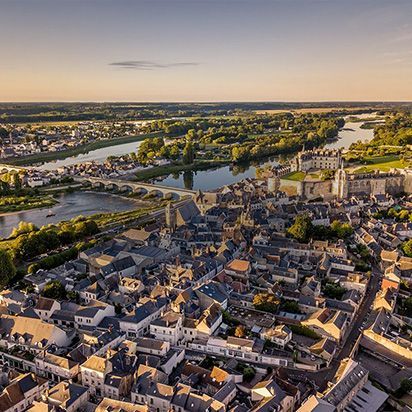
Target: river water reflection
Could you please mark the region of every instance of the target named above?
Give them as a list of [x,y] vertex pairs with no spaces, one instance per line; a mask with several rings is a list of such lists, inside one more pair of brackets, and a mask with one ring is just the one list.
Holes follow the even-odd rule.
[[[9,236],[13,228],[17,226],[20,221],[31,222],[40,227],[47,224],[68,220],[74,217],[81,215],[86,216],[99,213],[121,212],[135,209],[138,205],[134,200],[106,193],[82,192],[76,192],[72,193],[62,194],[56,199],[60,202],[49,209],[36,209],[9,214],[0,215],[0,236],[5,237]],[[53,214],[53,216],[46,217],[49,214]]]

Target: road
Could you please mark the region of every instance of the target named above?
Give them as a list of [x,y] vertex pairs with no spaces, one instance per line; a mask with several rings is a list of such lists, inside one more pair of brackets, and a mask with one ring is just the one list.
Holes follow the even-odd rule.
[[373,266],[372,271],[371,278],[369,282],[368,286],[366,290],[365,296],[358,310],[357,315],[352,323],[350,332],[347,336],[345,343],[340,351],[339,355],[337,356],[337,360],[340,361],[345,358],[349,356],[352,350],[354,345],[361,333],[361,329],[363,322],[368,318],[368,312],[372,306],[375,297],[380,287],[379,282],[382,278],[382,273],[377,266]]

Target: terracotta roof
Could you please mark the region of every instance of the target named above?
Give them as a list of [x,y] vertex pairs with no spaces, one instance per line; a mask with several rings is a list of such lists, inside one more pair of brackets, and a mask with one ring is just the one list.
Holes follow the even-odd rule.
[[244,272],[250,269],[250,264],[248,261],[237,259],[235,259],[227,265],[226,266],[227,269],[239,272]]
[[210,377],[218,382],[224,382],[228,379],[229,375],[226,371],[215,366],[214,366],[211,372]]

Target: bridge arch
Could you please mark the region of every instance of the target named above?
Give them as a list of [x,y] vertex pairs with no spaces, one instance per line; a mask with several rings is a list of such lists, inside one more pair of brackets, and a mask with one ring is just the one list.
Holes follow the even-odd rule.
[[142,187],[134,186],[133,189],[133,193],[135,193],[139,195],[143,195],[142,196],[148,193],[148,190],[146,188]]
[[109,182],[111,183],[106,184],[106,188],[109,190],[115,191],[119,191],[119,185],[115,184],[117,183]]
[[104,189],[105,187],[105,185],[101,182],[95,182],[85,181],[85,183],[89,185],[89,183],[92,187],[93,188],[100,189]]
[[154,189],[148,191],[148,193],[149,195],[154,197],[163,198],[164,194],[163,191],[162,191],[158,189],[154,188]]
[[133,188],[129,185],[125,184],[127,185],[120,186],[119,189],[120,192],[133,192]]
[[167,200],[180,200],[181,198],[180,194],[171,191],[169,192],[164,193],[164,199]]

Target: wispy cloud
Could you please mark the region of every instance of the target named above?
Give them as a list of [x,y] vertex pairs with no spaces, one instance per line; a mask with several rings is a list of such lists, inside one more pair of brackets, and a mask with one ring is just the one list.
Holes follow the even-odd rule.
[[405,64],[409,65],[412,64],[412,49],[410,50],[390,51],[382,53],[382,57],[384,61],[388,64]]
[[403,43],[412,41],[412,24],[408,23],[401,25],[394,34],[393,36],[389,36],[387,42],[390,44]]
[[181,62],[161,63],[153,61],[139,60],[130,60],[126,61],[115,62],[109,63],[109,66],[117,67],[122,69],[139,70],[152,70],[172,68],[177,67],[196,66],[200,64],[197,62]]

